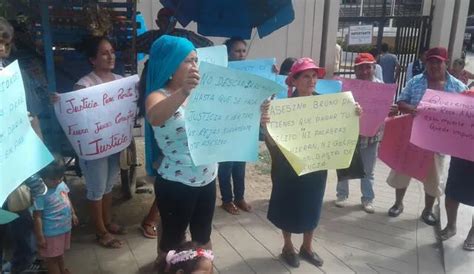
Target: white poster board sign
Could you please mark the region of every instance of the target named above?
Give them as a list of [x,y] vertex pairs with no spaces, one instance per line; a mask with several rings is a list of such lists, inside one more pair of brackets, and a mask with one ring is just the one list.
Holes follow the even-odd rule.
[[372,44],[373,30],[373,26],[371,25],[355,25],[349,27],[348,45],[361,45]]
[[58,95],[61,99],[54,106],[56,115],[61,126],[72,146],[80,158],[87,160],[92,160],[106,157],[119,152],[126,148],[130,143],[132,139],[132,130],[135,122],[135,118],[137,111],[136,101],[138,97],[138,93],[136,86],[139,79],[137,74],[129,77],[83,89]]

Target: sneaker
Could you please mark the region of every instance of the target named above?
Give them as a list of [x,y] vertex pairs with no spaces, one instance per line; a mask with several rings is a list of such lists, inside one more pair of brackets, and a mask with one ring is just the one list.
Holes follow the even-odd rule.
[[372,202],[368,201],[364,201],[363,203],[362,201],[362,206],[363,210],[367,213],[372,214],[376,211],[375,210],[373,206]]
[[344,208],[346,206],[347,202],[347,198],[343,197],[338,197],[335,201],[335,203],[334,201],[336,207]]

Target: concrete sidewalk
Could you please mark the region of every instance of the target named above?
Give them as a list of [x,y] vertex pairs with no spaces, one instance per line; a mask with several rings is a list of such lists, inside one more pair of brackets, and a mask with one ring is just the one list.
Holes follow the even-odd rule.
[[[375,200],[376,214],[368,214],[362,211],[360,205],[360,193],[358,181],[351,181],[350,185],[352,193],[347,208],[337,208],[333,205],[336,184],[335,175],[332,171],[328,179],[322,218],[314,238],[315,251],[325,260],[324,266],[320,268],[314,267],[303,261],[298,269],[291,268],[279,258],[283,241],[281,234],[266,218],[266,214],[271,187],[270,176],[260,176],[254,178],[258,165],[249,165],[247,169],[247,197],[255,209],[251,212],[233,216],[216,207],[212,237],[215,255],[215,273],[445,273],[440,245],[435,236],[435,230],[418,219],[424,204],[422,184],[414,182],[409,187],[405,201],[405,212],[397,218],[387,217],[387,211],[394,201],[394,191],[384,182],[388,174],[388,168],[379,161],[376,169]],[[153,266],[156,255],[156,241],[143,238],[138,229],[138,223],[146,211],[146,206],[142,212],[121,211],[123,219],[134,220],[135,226],[130,228],[130,233],[123,238],[126,242],[126,247],[116,250],[102,248],[95,243],[93,235],[81,232],[73,234],[72,250],[66,253],[67,267],[74,273],[154,273]],[[294,235],[295,246],[300,247],[302,240],[302,235]]]

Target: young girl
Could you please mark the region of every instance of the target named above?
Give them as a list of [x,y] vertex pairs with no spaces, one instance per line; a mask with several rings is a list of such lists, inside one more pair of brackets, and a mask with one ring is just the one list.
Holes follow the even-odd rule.
[[192,242],[186,242],[181,245],[177,250],[170,250],[166,257],[167,269],[166,273],[179,274],[209,274],[213,273],[213,263],[214,256],[212,251],[206,249],[198,248],[196,244]]
[[70,234],[72,223],[77,226],[78,220],[68,196],[69,189],[63,181],[65,167],[61,161],[56,160],[43,169],[40,173],[48,188],[47,193],[43,196],[38,197],[34,202],[34,211],[33,216],[34,220],[35,234],[37,239],[38,251],[39,255],[44,258],[47,265],[48,273],[53,274],[67,274],[71,273],[64,267],[64,253],[70,246]]

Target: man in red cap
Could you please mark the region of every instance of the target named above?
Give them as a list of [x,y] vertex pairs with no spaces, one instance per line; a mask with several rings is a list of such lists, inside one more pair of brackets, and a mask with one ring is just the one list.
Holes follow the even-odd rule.
[[[365,175],[361,180],[361,191],[362,193],[361,202],[363,210],[369,213],[374,213],[373,200],[375,196],[373,191],[374,177],[374,172],[377,154],[378,146],[382,136],[383,131],[379,130],[375,136],[369,137],[360,136],[359,139],[358,149],[359,149],[364,168]],[[375,67],[376,61],[372,54],[368,53],[360,53],[355,59],[355,63],[354,67],[356,79],[380,83],[384,83],[381,80],[375,77]],[[337,198],[334,204],[338,207],[345,207],[349,192],[348,180],[339,180],[337,184]]]
[[185,38],[192,42],[196,48],[213,46],[213,42],[206,38],[195,33],[191,31],[175,27],[177,22],[174,16],[175,12],[171,9],[165,7],[159,10],[155,22],[159,29],[157,30],[152,30],[148,31],[137,37],[136,46],[136,51],[139,53],[144,53],[148,54],[151,46],[155,40],[165,34],[181,37]]
[[[397,102],[399,109],[402,113],[415,114],[417,106],[425,93],[426,89],[431,89],[459,93],[467,89],[468,87],[447,72],[448,53],[446,48],[440,47],[430,48],[426,53],[426,67],[425,72],[414,77],[408,82],[399,97]],[[440,154],[435,154],[434,163],[427,177],[423,182],[425,194],[425,206],[421,218],[427,225],[435,225],[438,221],[436,217],[432,212],[432,208],[434,204],[435,198],[441,196],[442,190],[440,187],[440,182],[444,165],[444,156]],[[410,181],[410,177],[391,170],[386,182],[396,189],[396,199],[395,204],[388,210],[388,215],[395,218],[403,212],[403,199]]]

